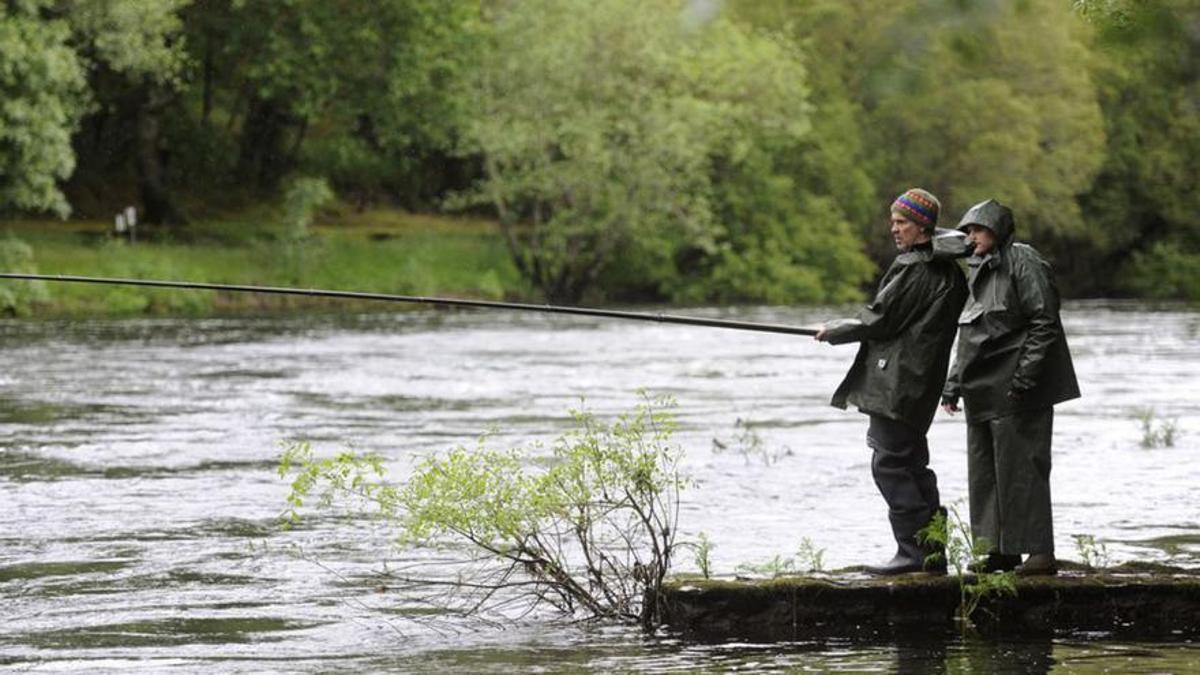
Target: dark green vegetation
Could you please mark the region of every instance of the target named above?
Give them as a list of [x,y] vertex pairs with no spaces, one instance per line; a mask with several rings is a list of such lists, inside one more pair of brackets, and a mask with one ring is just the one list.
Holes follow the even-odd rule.
[[[854,578],[845,571],[820,577],[790,577],[752,582],[679,578],[666,585],[665,623],[675,629],[717,637],[796,639],[831,635],[878,636],[928,633],[950,627],[959,605],[959,582],[953,577],[914,576],[891,580]],[[980,633],[1069,635],[1092,631],[1137,638],[1177,638],[1197,635],[1200,630],[1200,574],[1167,566],[1129,564],[1099,571],[1075,566],[1055,577],[1017,579],[1016,594],[984,598],[973,620]]]
[[[14,218],[46,213],[105,221],[129,203],[140,207],[143,234],[180,251],[116,264],[145,276],[188,277],[190,260],[225,256],[230,272],[262,265],[253,246],[213,250],[204,231],[222,220],[233,238],[255,238],[245,215],[250,204],[283,204],[275,224],[292,223],[286,204],[317,207],[327,186],[347,208],[396,207],[415,213],[463,210],[483,218],[528,292],[554,301],[665,300],[680,302],[836,302],[854,299],[891,252],[883,226],[886,205],[900,190],[918,183],[942,197],[948,222],[984,196],[1010,203],[1018,215],[1018,237],[1032,242],[1058,266],[1065,294],[1200,298],[1200,190],[1200,120],[1198,98],[1200,0],[921,0],[527,1],[509,3],[424,0],[251,2],[178,0],[114,0],[102,3],[25,0],[3,3],[0,37],[0,212]],[[385,245],[328,243],[315,267],[308,251],[288,250],[279,257],[312,283],[402,290],[402,269]],[[32,252],[8,242],[2,261],[50,272],[99,273],[104,266],[58,268],[53,247],[31,235]],[[204,299],[182,297],[106,300],[121,311],[203,311]],[[521,288],[505,279],[479,290],[476,275],[459,290],[489,294]],[[297,228],[288,226],[281,239],[295,243]],[[38,300],[0,297],[11,306]],[[375,256],[367,274],[358,256]]]

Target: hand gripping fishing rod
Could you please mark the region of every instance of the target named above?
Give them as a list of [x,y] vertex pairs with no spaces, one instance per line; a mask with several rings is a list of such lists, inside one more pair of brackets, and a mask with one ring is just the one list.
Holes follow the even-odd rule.
[[216,291],[334,298],[478,308],[485,308],[600,317],[786,334],[813,336],[819,330],[815,327],[749,322],[657,313],[645,313],[578,307],[516,303],[333,290],[157,280],[15,273],[0,273],[0,279],[82,283]]

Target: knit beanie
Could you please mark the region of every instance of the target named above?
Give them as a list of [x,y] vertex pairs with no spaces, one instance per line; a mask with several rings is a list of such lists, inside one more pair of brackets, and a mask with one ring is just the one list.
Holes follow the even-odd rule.
[[937,223],[940,210],[940,203],[934,195],[924,189],[912,188],[897,197],[891,206],[891,211],[899,213],[908,219],[919,225],[926,231],[932,231]]

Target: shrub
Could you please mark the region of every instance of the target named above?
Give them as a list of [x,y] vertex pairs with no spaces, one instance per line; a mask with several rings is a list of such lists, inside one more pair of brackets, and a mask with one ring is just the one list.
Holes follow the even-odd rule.
[[[18,316],[26,316],[31,313],[33,304],[47,301],[49,297],[44,281],[18,281],[14,280],[0,283],[0,312]],[[13,273],[37,273],[37,268],[32,247],[10,234],[0,240],[0,270]]]
[[[517,611],[523,615],[545,604],[568,616],[622,621],[652,627],[659,623],[662,583],[677,550],[675,537],[679,492],[688,484],[677,469],[681,451],[669,441],[675,425],[666,409],[674,405],[669,399],[646,400],[633,411],[606,425],[587,412],[572,411],[575,429],[556,440],[548,467],[536,468],[521,451],[488,449],[485,438],[475,450],[462,447],[424,461],[404,485],[383,483],[383,461],[377,456],[344,453],[331,459],[316,460],[308,443],[291,444],[282,454],[280,476],[294,475],[288,500],[288,521],[295,521],[309,496],[319,495],[319,504],[330,507],[341,497],[357,498],[400,527],[403,542],[428,546],[451,545],[468,557],[462,563],[484,563],[450,581],[437,578],[437,568],[427,576],[406,576],[403,582],[436,588],[439,600],[462,612]],[[452,596],[442,594],[448,584],[460,592]]]

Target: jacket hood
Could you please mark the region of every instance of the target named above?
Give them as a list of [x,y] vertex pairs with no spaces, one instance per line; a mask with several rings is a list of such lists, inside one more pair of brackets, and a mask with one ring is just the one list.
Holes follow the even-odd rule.
[[936,227],[932,239],[932,249],[934,258],[959,258],[969,256],[973,251],[974,245],[968,239],[964,232]]
[[974,205],[964,214],[958,225],[959,230],[965,232],[968,225],[979,225],[987,228],[995,234],[1000,246],[1008,244],[1013,235],[1015,227],[1011,209],[993,199],[989,199]]

